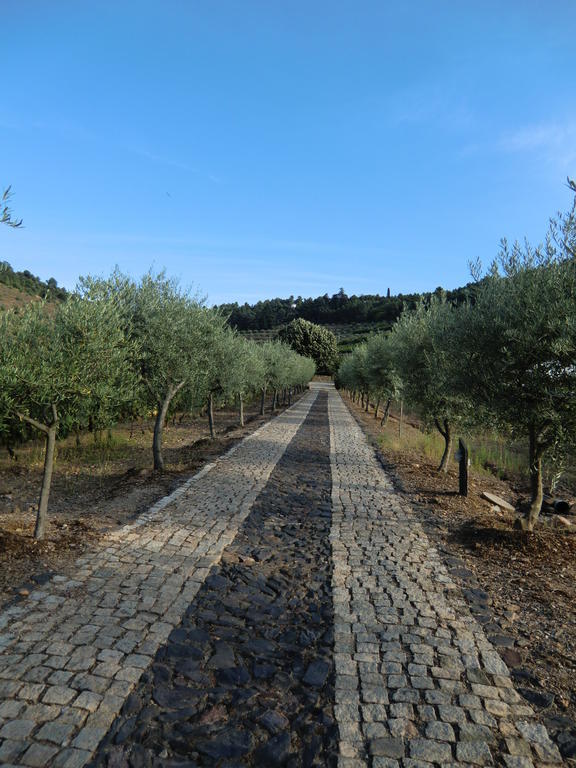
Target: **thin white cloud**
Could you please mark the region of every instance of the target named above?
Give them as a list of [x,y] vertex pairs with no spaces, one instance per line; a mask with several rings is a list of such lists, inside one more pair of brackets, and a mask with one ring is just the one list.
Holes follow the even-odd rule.
[[469,104],[468,99],[458,92],[447,91],[445,85],[433,84],[429,86],[416,87],[399,93],[389,104],[389,115],[392,122],[398,126],[436,126],[444,130],[460,132],[469,130],[475,125],[475,116]]
[[140,147],[128,146],[118,142],[115,137],[100,135],[89,129],[77,121],[65,117],[24,120],[17,115],[7,115],[0,113],[0,129],[22,132],[26,131],[47,133],[52,134],[68,141],[72,140],[102,146],[108,146],[117,150],[130,153],[141,157],[153,163],[182,170],[208,180],[215,184],[225,184],[224,180],[214,173],[200,169],[189,164],[148,150]]
[[222,179],[213,173],[203,171],[186,163],[157,154],[144,149],[136,148],[129,148],[132,153],[158,164],[183,170],[205,178],[216,184],[220,184],[224,183]]
[[384,246],[366,245],[290,239],[269,238],[265,236],[169,236],[160,235],[143,232],[103,232],[67,233],[44,231],[41,236],[44,240],[48,239],[60,242],[76,243],[84,246],[88,244],[98,247],[103,243],[109,246],[133,246],[146,245],[157,248],[203,252],[212,256],[215,252],[223,258],[234,258],[239,254],[250,254],[255,263],[267,263],[270,254],[300,254],[314,256],[324,255],[331,256],[347,255],[378,258],[395,257],[397,253]]
[[189,171],[198,172],[197,168],[192,168],[187,164],[167,158],[143,149],[132,148],[130,151],[135,154],[151,161],[159,164],[177,168],[182,170]]
[[504,134],[499,140],[498,147],[501,151],[512,153],[538,153],[543,154],[550,160],[566,165],[576,161],[576,120],[561,122],[555,121],[524,126]]

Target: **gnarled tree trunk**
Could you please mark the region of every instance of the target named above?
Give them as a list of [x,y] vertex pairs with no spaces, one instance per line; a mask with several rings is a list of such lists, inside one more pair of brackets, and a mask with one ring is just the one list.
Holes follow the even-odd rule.
[[533,531],[539,517],[543,500],[543,486],[542,459],[544,451],[544,446],[539,442],[536,427],[531,425],[529,431],[529,465],[531,496],[530,505],[527,517],[523,526],[524,530]]
[[213,393],[210,392],[208,402],[208,415],[210,434],[212,440],[215,436],[214,418],[213,399]]
[[388,398],[385,407],[383,415],[381,421],[381,426],[384,426],[388,421],[390,411],[391,403],[391,398]]
[[238,407],[239,425],[243,427],[244,425],[244,406],[242,393],[238,393]]
[[163,471],[164,467],[162,448],[163,431],[166,417],[170,404],[177,392],[183,387],[185,382],[183,381],[175,385],[170,386],[163,401],[159,405],[158,411],[154,427],[153,442],[153,462],[154,470],[159,471]]
[[438,470],[439,471],[447,472],[448,466],[452,445],[452,435],[449,421],[445,418],[442,425],[436,417],[435,424],[438,430],[444,439],[445,445],[443,455]]
[[260,415],[264,417],[265,411],[265,405],[266,391],[266,387],[263,387],[262,390],[261,394],[260,411]]
[[41,489],[39,500],[34,534],[34,538],[38,540],[43,539],[45,532],[48,518],[47,514],[49,497],[51,486],[54,462],[56,440],[59,423],[59,419],[56,404],[51,404],[52,416],[52,420],[50,424],[44,424],[24,414],[18,413],[19,418],[45,434],[46,440],[44,467]]

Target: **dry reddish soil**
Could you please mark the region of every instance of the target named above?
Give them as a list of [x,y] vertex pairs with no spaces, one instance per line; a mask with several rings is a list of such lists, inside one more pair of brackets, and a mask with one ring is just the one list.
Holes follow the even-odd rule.
[[[471,593],[492,613],[492,619],[483,618],[485,629],[510,667],[517,689],[523,692],[553,732],[559,730],[576,745],[576,538],[576,517],[569,517],[575,523],[571,529],[556,530],[543,521],[531,535],[513,529],[514,513],[493,513],[490,504],[479,497],[482,491],[492,492],[511,503],[523,493],[528,494],[526,479],[516,478],[512,483],[471,472],[468,498],[458,496],[458,470],[455,461],[447,474],[439,474],[427,458],[414,452],[386,450],[385,456],[378,448],[379,422],[345,397],[346,402],[377,449],[382,463],[395,480],[397,488],[416,509],[427,533],[445,557],[455,580],[460,580],[465,591],[478,587],[488,595]],[[384,429],[397,430],[397,424],[390,422]]]
[[39,542],[32,538],[42,473],[42,443],[28,444],[16,450],[18,460],[12,460],[4,449],[0,455],[0,606],[29,592],[55,572],[72,572],[74,562],[86,546],[97,541],[106,531],[125,524],[174,489],[205,464],[223,453],[270,418],[271,400],[266,403],[266,417],[259,416],[259,400],[245,406],[245,428],[239,427],[237,414],[232,410],[219,410],[215,416],[217,436],[211,441],[206,418],[177,419],[165,427],[164,441],[165,473],[152,472],[152,422],[119,425],[112,433],[112,442],[103,434],[98,445],[91,434],[82,434],[79,447],[73,436],[58,444],[49,508],[50,521],[45,539]]

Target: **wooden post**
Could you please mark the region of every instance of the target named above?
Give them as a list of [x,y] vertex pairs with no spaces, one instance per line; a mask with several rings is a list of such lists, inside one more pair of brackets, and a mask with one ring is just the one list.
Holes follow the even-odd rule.
[[469,456],[468,449],[461,437],[459,440],[459,494],[462,496],[467,497],[468,493],[468,468]]

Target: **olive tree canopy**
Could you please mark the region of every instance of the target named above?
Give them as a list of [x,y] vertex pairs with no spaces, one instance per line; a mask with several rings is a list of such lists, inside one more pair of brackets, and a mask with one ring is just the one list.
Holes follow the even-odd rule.
[[38,506],[35,537],[42,538],[46,529],[48,502],[53,468],[55,444],[58,435],[86,425],[89,414],[97,412],[102,421],[110,421],[124,400],[132,396],[134,381],[128,361],[130,357],[130,342],[124,334],[117,303],[103,298],[89,301],[77,294],[48,311],[43,302],[30,303],[18,314],[12,311],[0,313],[0,386],[5,414],[8,418],[15,417],[46,436],[46,448],[43,481]]
[[181,288],[176,280],[167,278],[164,272],[155,275],[148,273],[138,282],[116,271],[108,280],[88,278],[83,282],[88,296],[111,295],[117,296],[122,307],[125,332],[134,343],[137,351],[133,362],[140,380],[140,398],[156,415],[152,449],[153,453],[154,469],[161,471],[164,467],[162,444],[164,423],[169,409],[175,397],[186,389],[192,390],[204,388],[211,366],[213,339],[225,322],[223,317],[203,306],[203,301]]
[[461,371],[461,389],[470,393],[487,418],[500,430],[512,436],[528,438],[531,487],[530,505],[522,526],[532,531],[539,515],[543,496],[542,462],[545,456],[563,456],[574,442],[576,433],[576,256],[576,229],[573,216],[555,222],[561,238],[555,241],[551,236],[544,248],[533,249],[528,245],[522,247],[517,244],[510,250],[504,242],[500,256],[478,290],[475,306],[466,308],[456,339],[459,348],[465,351],[466,359]]

